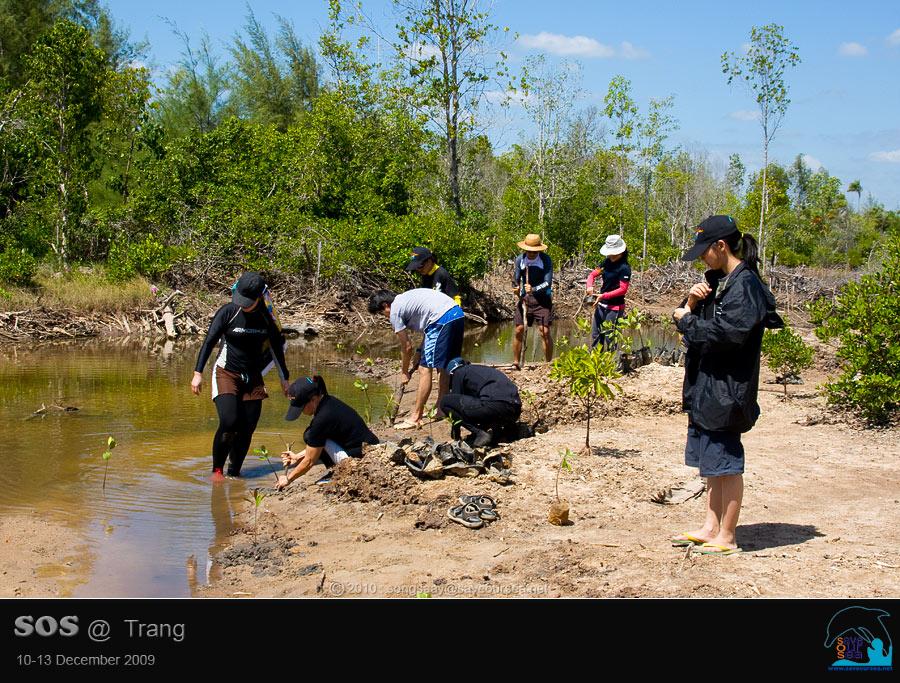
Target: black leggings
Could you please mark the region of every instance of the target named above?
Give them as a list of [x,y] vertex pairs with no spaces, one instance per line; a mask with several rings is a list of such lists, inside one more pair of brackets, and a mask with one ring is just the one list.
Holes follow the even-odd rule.
[[261,414],[262,400],[242,400],[235,395],[217,395],[214,400],[219,418],[219,426],[214,438],[213,447],[213,469],[222,469],[230,454],[230,463],[228,473],[233,476],[239,475],[242,464],[249,449],[252,437]]

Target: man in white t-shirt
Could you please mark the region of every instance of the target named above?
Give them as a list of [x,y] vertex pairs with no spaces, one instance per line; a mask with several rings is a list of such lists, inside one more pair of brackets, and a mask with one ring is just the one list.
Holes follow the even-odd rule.
[[[446,372],[448,362],[461,354],[464,328],[464,313],[454,300],[442,293],[431,289],[413,289],[398,295],[388,290],[381,290],[370,297],[367,308],[371,314],[381,314],[388,318],[400,342],[402,358],[401,363],[402,381],[405,385],[410,379],[410,365],[413,353],[413,346],[409,338],[408,330],[423,332],[424,336],[419,371],[419,381],[416,398],[416,404],[408,423],[410,427],[419,425],[422,419],[426,403],[430,395],[434,368],[438,371],[438,393],[436,405],[440,405],[441,400],[449,389],[449,376]],[[438,417],[444,417],[439,411]]]

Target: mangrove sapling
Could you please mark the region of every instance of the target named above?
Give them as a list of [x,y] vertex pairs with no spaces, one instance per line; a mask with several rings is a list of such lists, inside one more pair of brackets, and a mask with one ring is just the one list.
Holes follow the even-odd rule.
[[254,449],[254,453],[261,459],[266,461],[269,465],[275,477],[277,483],[278,477],[278,473],[274,466],[271,462],[269,458],[269,453],[264,444],[258,448]]
[[800,373],[811,366],[813,361],[813,348],[807,344],[786,324],[782,330],[766,330],[762,342],[762,352],[767,358],[768,367],[778,375],[777,380],[783,385],[784,393],[783,401],[788,398],[787,384],[791,378],[800,378]]
[[354,387],[363,393],[365,402],[365,420],[367,424],[371,422],[371,406],[368,392],[369,384],[359,379],[354,381]]
[[553,361],[550,375],[551,379],[567,384],[570,394],[578,399],[585,408],[587,420],[585,447],[585,452],[590,454],[590,427],[591,409],[597,401],[615,398],[615,391],[621,391],[620,386],[613,381],[619,377],[613,353],[603,350],[599,345],[590,351],[586,344],[569,350]]
[[[293,441],[288,442],[281,434],[277,434],[283,443],[285,448],[285,452],[292,452],[293,445]],[[283,461],[283,472],[286,477],[288,473],[288,468],[287,464]]]
[[246,500],[254,505],[254,523],[253,540],[255,545],[257,538],[257,532],[258,510],[263,500],[268,494],[258,488],[253,488],[250,496],[244,498]]
[[109,461],[111,457],[111,451],[116,447],[117,443],[115,439],[111,436],[109,436],[107,442],[107,447],[105,451],[102,455],[102,458],[105,463],[104,475],[102,489],[105,492],[105,484],[107,479],[108,467]]
[[571,472],[572,470],[570,459],[574,459],[575,455],[568,447],[563,453],[558,468],[555,483],[555,487],[556,501],[551,505],[548,520],[552,524],[559,526],[567,525],[570,508],[566,501],[560,499],[559,494],[558,487],[560,475],[563,470]]

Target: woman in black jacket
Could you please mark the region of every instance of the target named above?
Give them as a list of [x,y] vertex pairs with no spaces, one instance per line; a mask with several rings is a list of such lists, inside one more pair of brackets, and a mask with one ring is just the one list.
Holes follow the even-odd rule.
[[682,406],[689,416],[685,463],[700,469],[700,476],[707,479],[708,503],[705,524],[700,528],[672,538],[673,545],[699,544],[703,554],[730,554],[741,551],[735,536],[743,495],[744,450],[739,436],[752,428],[760,414],[757,399],[761,346],[764,329],[780,327],[784,324],[775,311],[775,298],[759,277],[757,244],[751,235],[742,235],[731,216],[711,216],[698,225],[695,243],[681,258],[689,261],[700,258],[709,268],[704,281],[693,286],[684,304],[672,313],[687,348]]

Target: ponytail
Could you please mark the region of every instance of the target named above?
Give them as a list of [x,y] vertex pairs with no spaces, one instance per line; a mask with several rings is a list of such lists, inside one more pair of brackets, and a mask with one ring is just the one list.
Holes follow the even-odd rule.
[[759,251],[757,243],[754,237],[748,233],[743,233],[737,232],[725,239],[725,241],[732,253],[740,258],[750,270],[759,275]]
[[324,396],[328,394],[324,379],[319,375],[313,375],[311,380],[314,385],[316,389],[318,394]]

